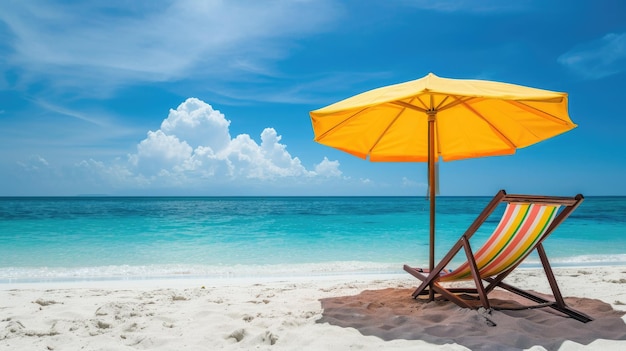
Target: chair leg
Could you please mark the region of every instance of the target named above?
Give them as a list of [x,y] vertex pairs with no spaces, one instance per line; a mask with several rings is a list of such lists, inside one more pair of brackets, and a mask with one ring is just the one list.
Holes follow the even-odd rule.
[[426,275],[422,272],[417,269],[416,269],[405,264],[403,267],[404,270],[416,278],[422,281],[423,281],[426,279]]
[[579,311],[573,309],[569,307],[564,304],[560,305],[554,301],[550,301],[543,298],[539,296],[505,283],[501,281],[498,286],[506,290],[526,298],[537,303],[543,304],[547,304],[547,306],[565,314],[581,322],[586,323],[593,320],[591,317]]
[[491,291],[496,287],[500,287],[537,303],[544,304],[577,320],[586,323],[593,320],[591,317],[579,311],[573,309],[567,306],[563,298],[554,274],[552,270],[544,248],[541,242],[536,247],[539,256],[554,297],[554,301],[547,300],[541,297],[503,282],[502,280],[511,273],[512,270],[518,266],[516,265],[494,278],[484,279],[490,283],[487,288],[487,292]]
[[439,275],[449,263],[455,256],[461,248],[463,243],[459,240],[448,253],[434,269],[426,274],[424,274],[416,269],[406,265],[404,265],[404,270],[411,274],[422,281],[421,285],[417,288],[413,294],[414,297],[418,295],[427,288],[432,286],[436,281],[438,279]]
[[490,303],[488,299],[487,294],[483,285],[477,265],[468,239],[464,236],[461,240],[463,244],[474,282],[476,286],[476,291],[484,308],[489,310],[491,308]]
[[543,243],[539,243],[536,248],[543,266],[546,275],[553,293],[556,303],[561,307],[565,307],[565,303],[559,288],[557,282],[550,265],[544,248],[542,244]]
[[463,308],[468,308],[473,309],[474,307],[466,302],[466,301],[454,293],[440,286],[439,284],[435,283],[433,288],[434,292],[438,293],[443,296],[446,300],[450,301]]

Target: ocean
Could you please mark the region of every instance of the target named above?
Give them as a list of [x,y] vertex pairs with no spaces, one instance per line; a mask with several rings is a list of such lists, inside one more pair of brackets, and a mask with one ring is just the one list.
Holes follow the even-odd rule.
[[[340,274],[401,273],[403,264],[428,266],[429,201],[422,197],[16,197],[2,197],[0,201],[0,283],[89,280],[144,279],[179,277],[238,277],[307,276]],[[553,266],[615,265],[626,264],[626,197],[587,197],[583,203],[544,243]],[[489,201],[491,197],[438,197],[436,213],[436,257],[441,258]],[[497,212],[472,239],[473,247],[478,248],[499,221]],[[523,264],[529,267],[538,266],[539,259],[533,255]]]

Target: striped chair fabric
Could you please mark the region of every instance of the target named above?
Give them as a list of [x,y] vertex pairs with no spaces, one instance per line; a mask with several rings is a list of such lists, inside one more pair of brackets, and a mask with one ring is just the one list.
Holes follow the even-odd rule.
[[[518,203],[508,203],[500,222],[492,234],[482,247],[474,253],[475,260],[479,270],[479,275],[484,278],[494,276],[508,269],[526,257],[551,224],[561,205]],[[455,281],[472,279],[471,271],[468,262],[466,261],[456,269],[446,274],[441,274],[440,281]]]

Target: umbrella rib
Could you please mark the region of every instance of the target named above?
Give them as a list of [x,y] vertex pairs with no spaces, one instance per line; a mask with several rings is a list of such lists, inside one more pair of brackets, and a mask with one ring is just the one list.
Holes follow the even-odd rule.
[[[473,97],[461,98],[452,95],[448,95],[433,109],[436,111],[440,111],[451,108],[457,105],[468,102],[468,101],[474,99],[478,99]],[[426,113],[430,109],[418,96],[417,100],[424,106],[424,108],[402,101],[393,101],[389,103],[402,106],[411,109]],[[452,96],[456,100],[444,106],[445,101]]]
[[413,99],[417,99],[422,105],[424,109],[424,111],[428,110],[429,108],[429,106],[425,103],[422,101],[420,96],[417,96]]
[[333,132],[336,129],[340,127],[349,121],[368,109],[368,107],[362,109],[343,120],[339,123],[331,128],[330,128],[314,140],[318,141],[324,138],[329,134]]
[[[465,104],[467,107],[467,103],[471,100],[479,100],[482,98],[472,97],[461,97],[453,95],[447,95],[445,99],[437,106],[437,111],[442,111],[456,106],[460,104]],[[445,101],[445,100],[450,97],[454,98],[454,101],[453,101],[447,105],[443,106],[442,106]]]
[[[368,151],[367,155],[371,155],[372,150],[376,147],[382,138],[387,132],[392,125],[396,122],[400,115],[404,112],[405,108],[402,108],[389,124],[387,126],[382,133],[381,133]],[[413,105],[407,104],[411,107]]]
[[551,114],[519,101],[512,100],[508,100],[507,102],[516,106],[526,111],[534,114],[540,117],[562,125],[571,125],[571,124]]
[[514,143],[497,129],[492,123],[481,114],[464,101],[460,102],[470,111],[489,125],[496,135],[508,145],[512,148],[515,149],[516,147]]
[[450,99],[450,95],[448,95],[437,105],[438,106],[434,109],[438,111],[441,107],[447,100],[449,97]]
[[[393,101],[389,103],[400,106],[410,109],[415,110],[426,113],[427,111],[427,109],[422,108],[418,106],[412,105],[414,104],[407,103],[403,101]],[[422,101],[418,99],[420,102]]]

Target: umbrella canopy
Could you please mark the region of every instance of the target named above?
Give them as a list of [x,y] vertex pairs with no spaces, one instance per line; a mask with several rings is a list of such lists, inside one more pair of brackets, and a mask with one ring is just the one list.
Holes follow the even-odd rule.
[[368,91],[314,111],[310,112],[316,142],[341,150],[358,157],[372,161],[429,162],[430,216],[430,268],[434,268],[434,237],[435,189],[434,164],[441,158],[446,161],[489,156],[514,154],[517,148],[525,147],[568,131],[576,127],[569,117],[567,94],[499,82],[441,78],[431,73],[423,78]]
[[433,146],[436,157],[447,161],[478,157],[513,154],[517,148],[525,147],[570,130],[577,126],[569,119],[567,94],[504,83],[478,80],[464,80],[441,78],[431,73],[420,79],[376,89],[349,98],[320,109],[310,112],[316,142],[339,149],[364,159],[368,157],[370,161],[409,161],[426,162],[428,158],[428,116],[435,117],[435,141]]

